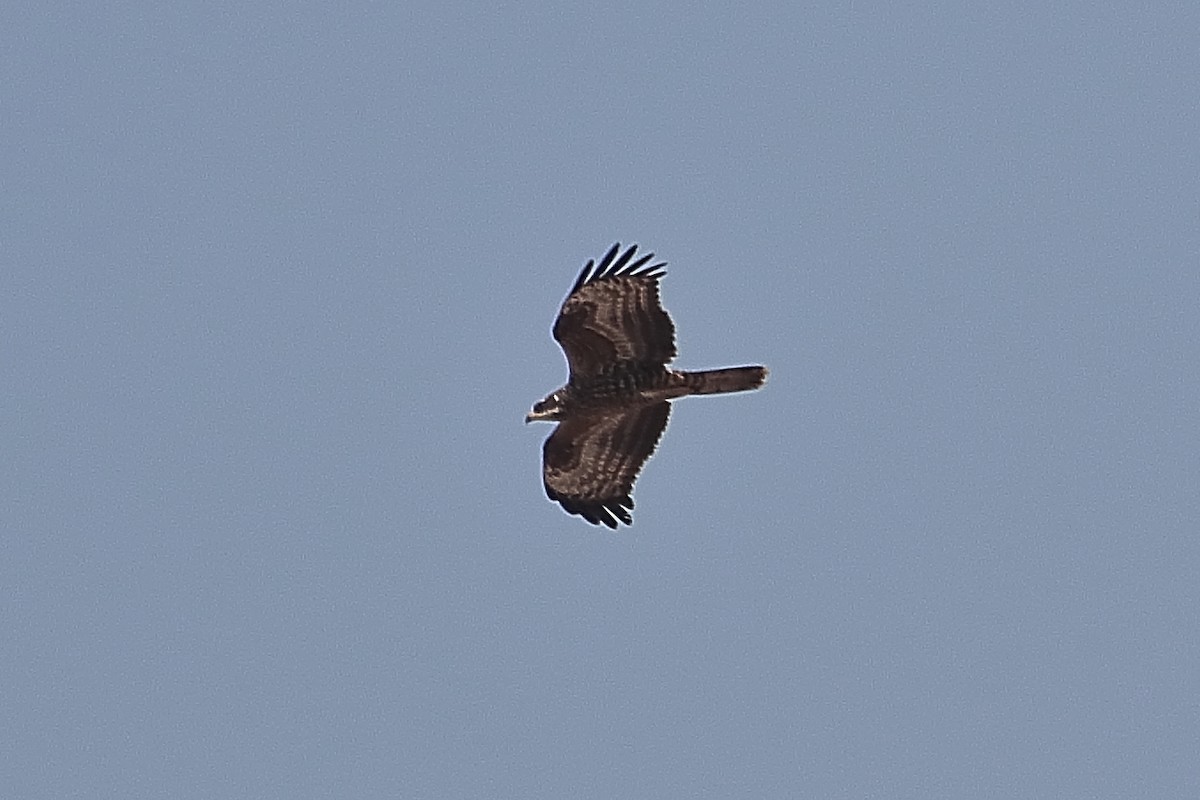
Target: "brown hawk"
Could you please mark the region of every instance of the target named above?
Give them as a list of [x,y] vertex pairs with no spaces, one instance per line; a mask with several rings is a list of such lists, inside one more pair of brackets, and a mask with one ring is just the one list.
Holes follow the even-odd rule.
[[673,371],[666,367],[677,355],[673,322],[659,301],[659,279],[665,275],[665,262],[651,264],[653,253],[634,259],[636,244],[621,252],[619,243],[614,244],[598,264],[589,259],[564,302],[553,327],[553,335],[564,350],[570,370],[567,384],[534,405],[525,422],[540,420],[560,423],[543,445],[543,482],[548,497],[569,512],[597,525],[632,524],[632,490],[640,469],[654,450],[668,421],[670,400],[689,395],[729,393],[757,389],[768,375],[764,366],[746,366],[695,372]]

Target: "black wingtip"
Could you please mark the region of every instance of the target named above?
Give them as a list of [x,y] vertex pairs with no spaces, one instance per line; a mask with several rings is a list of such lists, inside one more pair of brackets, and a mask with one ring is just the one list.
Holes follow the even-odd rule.
[[618,528],[620,523],[631,526],[633,522],[632,517],[633,500],[630,495],[596,502],[591,502],[559,495],[547,487],[547,495],[562,506],[563,510],[572,515],[577,515],[590,524],[598,526],[603,525],[614,530]]
[[577,291],[585,285],[598,281],[618,277],[630,277],[658,279],[665,275],[666,262],[651,263],[654,258],[654,252],[646,253],[636,260],[632,260],[638,249],[638,244],[631,245],[621,253],[621,244],[616,241],[599,262],[589,259],[580,273],[569,294]]

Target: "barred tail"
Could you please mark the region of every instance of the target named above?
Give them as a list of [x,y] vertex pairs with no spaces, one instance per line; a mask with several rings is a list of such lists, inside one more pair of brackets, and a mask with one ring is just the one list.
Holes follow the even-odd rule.
[[677,372],[689,394],[716,394],[746,391],[759,388],[767,379],[768,371],[764,366],[741,366],[714,370],[693,372]]

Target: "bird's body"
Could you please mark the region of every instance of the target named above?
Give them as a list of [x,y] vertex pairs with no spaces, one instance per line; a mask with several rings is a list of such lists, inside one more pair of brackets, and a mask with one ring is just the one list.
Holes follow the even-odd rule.
[[665,263],[649,265],[653,253],[632,261],[637,248],[634,244],[618,257],[619,245],[614,245],[598,265],[589,260],[562,306],[552,332],[567,356],[570,372],[568,383],[536,404],[526,419],[560,422],[543,446],[543,477],[546,493],[569,513],[581,515],[586,521],[615,528],[619,521],[631,525],[632,489],[640,468],[651,455],[667,423],[671,400],[688,395],[744,391],[760,387],[768,374],[763,366],[749,366],[699,372],[673,371],[666,366],[676,357],[673,323],[661,305],[658,285]]

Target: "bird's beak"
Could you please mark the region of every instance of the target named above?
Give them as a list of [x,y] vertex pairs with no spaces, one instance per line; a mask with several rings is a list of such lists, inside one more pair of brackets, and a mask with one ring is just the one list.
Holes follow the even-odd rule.
[[525,424],[527,424],[534,420],[533,419],[532,414],[527,414],[525,418]]

